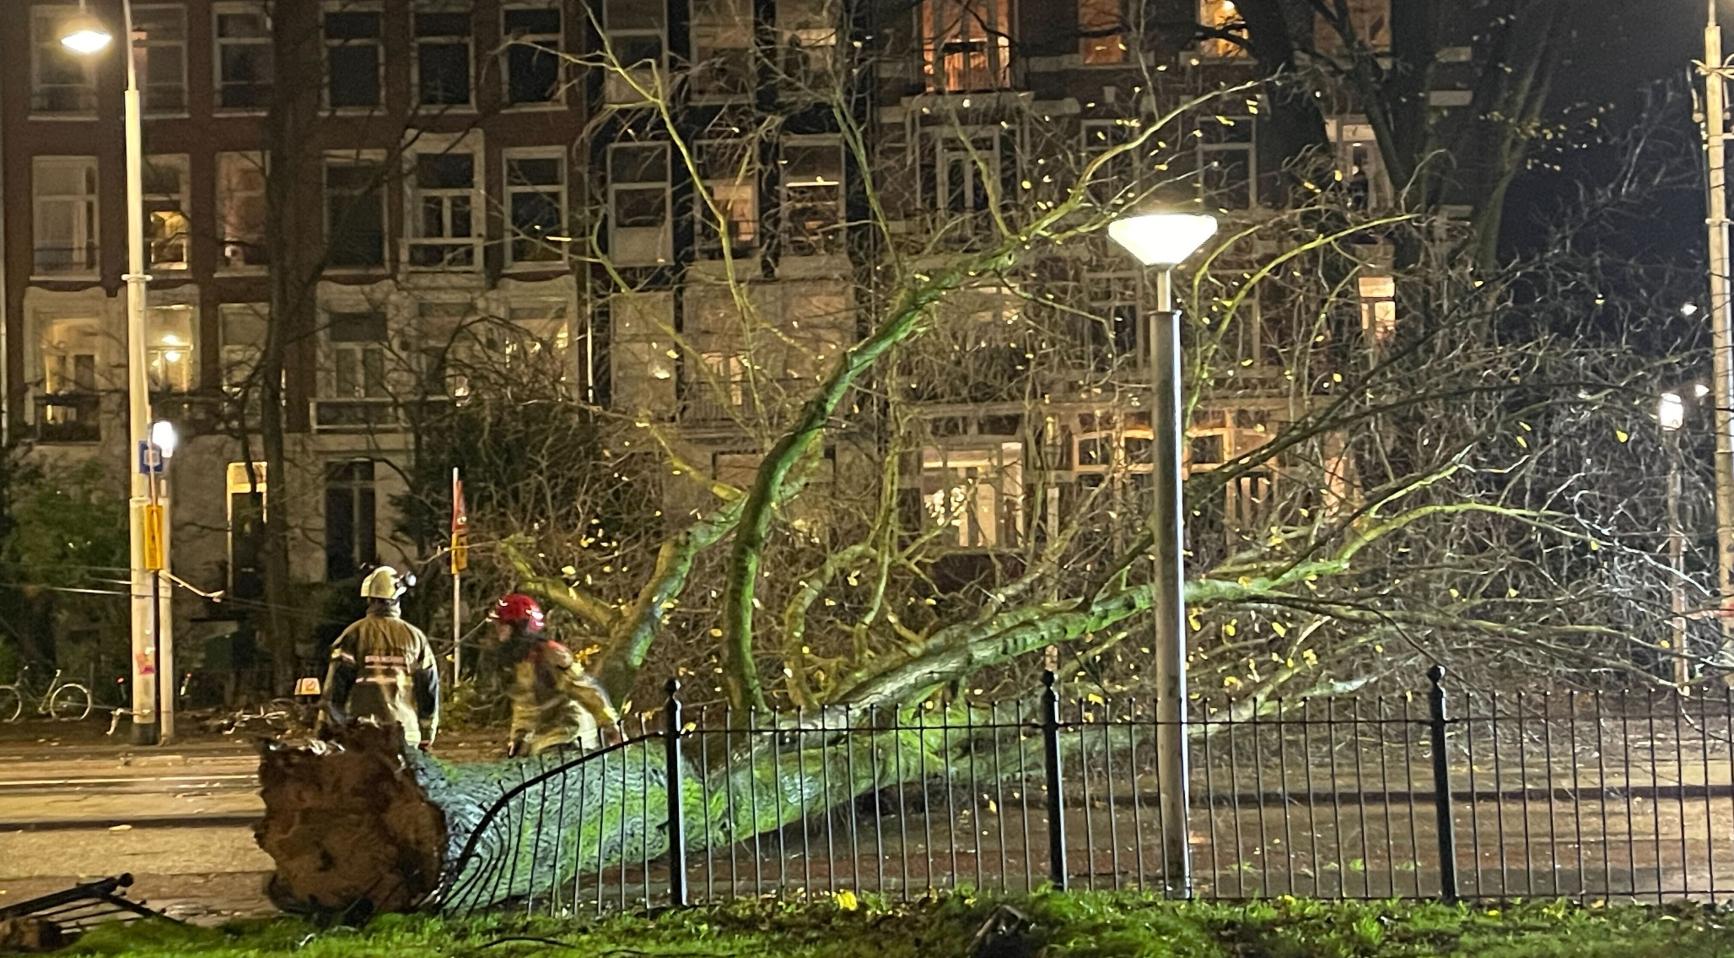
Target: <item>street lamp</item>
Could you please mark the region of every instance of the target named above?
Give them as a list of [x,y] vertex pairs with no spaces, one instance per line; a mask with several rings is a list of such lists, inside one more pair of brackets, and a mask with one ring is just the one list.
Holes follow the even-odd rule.
[[[1730,286],[1734,265],[1730,249],[1726,153],[1727,123],[1725,112],[1729,66],[1725,60],[1716,0],[1705,0],[1704,58],[1700,68],[1706,81],[1703,111],[1707,198],[1708,319],[1712,336],[1712,378],[1709,391],[1714,432],[1714,495],[1717,541],[1717,599],[1724,611],[1734,605],[1734,286]],[[1734,617],[1722,617],[1724,655],[1734,644]]]
[[1186,618],[1183,589],[1182,417],[1179,313],[1174,304],[1172,270],[1205,243],[1217,230],[1215,217],[1196,213],[1153,212],[1127,217],[1109,224],[1108,235],[1144,265],[1157,268],[1157,307],[1148,327],[1152,384],[1153,492],[1149,521],[1153,536],[1156,698],[1160,812],[1164,844],[1165,882],[1171,896],[1191,898],[1192,880],[1187,821],[1189,777],[1187,739]]
[[[1681,518],[1682,476],[1679,433],[1683,429],[1687,414],[1687,402],[1680,392],[1668,391],[1658,396],[1657,421],[1662,431],[1667,464],[1666,506],[1668,519],[1669,584],[1675,685],[1682,694],[1687,693],[1691,670],[1687,655],[1688,631],[1685,554],[1686,536]],[[1711,392],[1707,385],[1699,383],[1692,386],[1695,399],[1702,400]]]
[[[149,510],[154,487],[150,473],[157,453],[149,438],[151,417],[146,355],[146,299],[149,279],[145,262],[141,107],[136,66],[129,42],[126,46],[124,112],[128,262],[125,277],[127,295],[127,368],[129,417],[128,470],[131,475],[130,522],[131,637],[133,740],[136,744],[164,743],[172,732],[172,698],[164,697],[165,711],[156,710],[158,681],[173,674],[172,617],[163,621],[159,614],[161,571],[167,564],[166,507],[159,501],[155,510]],[[61,25],[61,43],[78,54],[91,55],[107,48],[115,38],[106,25],[82,8]],[[132,37],[131,0],[122,0],[123,38]],[[154,532],[160,552],[147,557],[147,534]],[[146,528],[151,520],[163,522],[161,531]]]

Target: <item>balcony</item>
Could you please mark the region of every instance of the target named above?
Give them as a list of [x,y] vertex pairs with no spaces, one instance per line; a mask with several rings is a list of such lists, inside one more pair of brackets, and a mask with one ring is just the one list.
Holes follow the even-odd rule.
[[36,440],[43,443],[93,443],[101,441],[101,395],[94,392],[76,392],[35,396]]

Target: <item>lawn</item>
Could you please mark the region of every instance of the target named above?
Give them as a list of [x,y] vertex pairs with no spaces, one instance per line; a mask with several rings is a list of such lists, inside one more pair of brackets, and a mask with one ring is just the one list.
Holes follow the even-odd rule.
[[[846,894],[817,904],[758,903],[667,912],[658,916],[536,922],[385,916],[360,929],[319,929],[291,920],[243,923],[214,930],[151,925],[109,926],[91,932],[66,954],[225,958],[294,954],[300,958],[351,956],[499,956],[570,953],[585,958],[912,958],[1122,956],[1161,958],[1430,958],[1453,955],[1477,958],[1721,958],[1734,955],[1734,915],[1697,908],[1586,908],[1560,903],[1536,903],[1502,908],[1404,904],[1333,904],[1286,900],[1245,904],[1174,904],[1131,895],[1047,894],[1012,901],[960,893],[910,905],[858,901]],[[982,937],[984,925],[1011,928],[1008,934]]]

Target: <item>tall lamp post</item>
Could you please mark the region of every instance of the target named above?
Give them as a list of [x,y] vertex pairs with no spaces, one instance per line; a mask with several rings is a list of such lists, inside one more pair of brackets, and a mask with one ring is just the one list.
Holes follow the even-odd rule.
[[[167,568],[166,507],[152,508],[151,497],[156,486],[148,472],[161,454],[150,441],[150,406],[146,342],[146,301],[148,285],[145,257],[141,104],[136,67],[131,49],[132,15],[131,0],[121,0],[126,84],[124,98],[128,259],[125,277],[127,300],[127,384],[129,415],[128,471],[131,476],[130,516],[131,648],[133,738],[134,744],[161,744],[172,734],[173,647],[172,618],[159,616],[163,568]],[[105,23],[82,7],[62,26],[61,43],[80,55],[95,55],[112,44],[114,36]],[[161,548],[154,556],[146,554],[152,541]],[[155,559],[159,569],[151,570],[146,559]],[[168,681],[166,693],[159,695],[159,684]],[[149,527],[153,521],[162,523],[160,528]]]
[[[1726,147],[1727,136],[1726,103],[1728,68],[1724,58],[1716,0],[1708,0],[1702,71],[1705,77],[1704,128],[1706,152],[1709,306],[1713,354],[1713,375],[1710,392],[1715,435],[1715,506],[1717,541],[1717,591],[1720,604],[1726,609],[1734,602],[1734,318],[1729,314],[1734,302],[1734,269],[1731,265]],[[1723,656],[1734,652],[1734,618],[1723,617]]]
[[1181,400],[1180,317],[1174,303],[1172,271],[1216,232],[1216,219],[1197,213],[1151,212],[1111,222],[1108,235],[1144,265],[1157,268],[1157,307],[1148,327],[1150,370],[1152,379],[1153,489],[1149,521],[1154,539],[1153,599],[1155,650],[1158,782],[1167,892],[1173,897],[1190,898],[1193,886],[1188,834],[1189,766],[1187,739],[1187,678],[1183,556],[1182,443],[1184,434]]

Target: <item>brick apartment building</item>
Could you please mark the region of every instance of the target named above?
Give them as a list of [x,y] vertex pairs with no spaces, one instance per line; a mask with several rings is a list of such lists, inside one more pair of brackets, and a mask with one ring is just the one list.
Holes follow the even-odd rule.
[[[765,423],[858,333],[872,290],[872,239],[859,236],[864,210],[834,115],[789,78],[820,77],[857,43],[877,53],[849,103],[896,178],[888,213],[904,235],[920,236],[926,214],[979,215],[981,158],[1014,186],[1041,148],[1019,133],[1016,116],[1064,117],[1080,145],[1109,141],[1141,100],[1202,92],[1247,70],[1232,44],[1180,36],[1135,40],[1117,0],[941,0],[840,9],[821,0],[332,0],[169,0],[133,4],[144,108],[150,271],[149,360],[155,415],[178,422],[184,444],[173,465],[175,572],[200,586],[245,588],[256,509],[248,461],[261,458],[243,397],[271,312],[267,109],[288,83],[321,90],[314,164],[297,177],[292,201],[326,229],[314,327],[293,336],[284,381],[292,476],[265,476],[263,502],[287,501],[297,522],[292,573],[305,581],[343,579],[370,561],[402,561],[389,507],[414,440],[406,400],[449,399],[463,390],[431,354],[474,316],[489,316],[487,351],[556,362],[573,398],[674,423],[691,460],[736,479],[756,463]],[[5,433],[43,457],[113,462],[118,496],[125,457],[123,69],[116,50],[83,60],[58,44],[58,25],[78,7],[67,0],[19,0],[0,6],[0,33],[29,48],[0,63],[0,145]],[[1038,468],[1023,404],[949,392],[941,384],[906,395],[935,426],[905,482],[908,504],[966,496],[954,544],[962,553],[1014,546],[1059,499],[1029,503],[1024,470]],[[1207,202],[1234,215],[1255,215],[1276,175],[1251,109],[1200,131],[1194,152]],[[1250,371],[1193,422],[1190,467],[1204,468],[1256,445],[1285,400],[1257,385],[1271,353],[1253,322],[1239,348]],[[1087,485],[1106,467],[1100,403],[1080,394],[1051,403],[1041,430],[1068,482]],[[1147,290],[1128,260],[1102,249],[1067,268],[1133,352]],[[677,115],[719,216],[707,215],[685,163],[638,102],[632,81],[688,74]],[[1341,166],[1373,204],[1389,198],[1365,122],[1344,106],[1329,122]],[[730,325],[729,270],[750,274],[753,307],[794,344],[771,360]],[[1234,17],[1230,0],[1150,0],[1143,23],[1221,23]],[[318,33],[320,76],[277,63],[286,17]],[[604,39],[622,61],[658,66],[610,76],[551,55],[593,53]],[[1390,322],[1392,290],[1363,282],[1368,322]],[[841,442],[835,469],[870,468],[873,444]],[[978,290],[951,307],[993,319],[1009,306]],[[1261,494],[1257,477],[1230,491],[1225,514],[1251,508]],[[1128,48],[1141,42],[1161,71],[1154,91]],[[608,265],[575,255],[592,229]],[[1386,0],[1355,0],[1356,10],[1384,24]],[[118,0],[89,0],[91,11],[118,24]],[[775,136],[730,138],[772,120]],[[1438,107],[1463,106],[1460,94],[1440,91]]]

